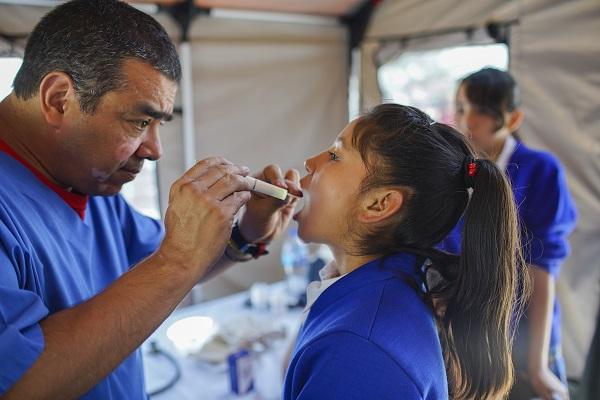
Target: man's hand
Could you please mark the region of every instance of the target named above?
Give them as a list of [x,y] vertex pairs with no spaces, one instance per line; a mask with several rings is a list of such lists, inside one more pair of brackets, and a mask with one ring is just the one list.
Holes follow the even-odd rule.
[[257,178],[286,189],[290,195],[285,201],[278,200],[269,196],[253,193],[251,198],[246,205],[246,209],[240,223],[240,229],[241,233],[245,239],[251,242],[257,242],[261,241],[268,242],[285,230],[291,220],[298,197],[302,197],[302,192],[300,188],[298,171],[294,169],[288,170],[284,176],[280,168],[275,165],[269,165],[260,173],[254,176]]
[[249,173],[248,168],[236,166],[221,157],[213,157],[198,162],[173,184],[170,191],[169,204],[165,218],[165,238],[159,250],[162,256],[193,272],[197,279],[201,278],[212,264],[216,262],[222,255],[230,236],[234,216],[251,197],[248,182],[242,178]]

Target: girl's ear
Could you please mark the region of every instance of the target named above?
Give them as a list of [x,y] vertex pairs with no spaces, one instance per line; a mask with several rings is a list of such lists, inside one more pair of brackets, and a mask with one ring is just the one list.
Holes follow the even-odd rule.
[[523,121],[524,117],[524,112],[521,110],[517,108],[508,114],[508,118],[506,120],[506,125],[510,133],[517,131],[521,125]]
[[364,195],[360,205],[360,209],[358,215],[358,220],[363,223],[376,223],[384,220],[400,212],[404,201],[404,195],[399,189],[380,188],[382,189],[373,189]]

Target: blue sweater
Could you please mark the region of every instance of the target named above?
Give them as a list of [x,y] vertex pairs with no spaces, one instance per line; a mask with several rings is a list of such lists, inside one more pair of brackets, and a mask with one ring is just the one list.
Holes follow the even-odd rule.
[[343,277],[322,293],[313,305],[302,328],[285,378],[283,399],[290,400],[376,399],[380,400],[393,399],[447,399],[448,393],[446,377],[441,347],[432,313],[422,300],[419,287],[421,282],[415,257],[407,254],[397,254],[383,259],[372,261]]

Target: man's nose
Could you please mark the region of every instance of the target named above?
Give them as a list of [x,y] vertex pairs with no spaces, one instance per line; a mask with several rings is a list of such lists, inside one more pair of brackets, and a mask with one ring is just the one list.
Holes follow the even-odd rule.
[[144,140],[141,144],[136,154],[139,158],[146,159],[153,161],[158,160],[162,155],[162,145],[159,136],[159,131],[157,127],[156,128],[152,128],[147,131],[147,134]]

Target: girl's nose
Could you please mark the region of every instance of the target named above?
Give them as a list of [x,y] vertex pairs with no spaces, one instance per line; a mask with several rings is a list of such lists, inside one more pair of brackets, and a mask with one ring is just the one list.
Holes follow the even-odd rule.
[[311,165],[311,160],[313,159],[307,159],[306,161],[305,159],[304,165],[305,169],[308,174],[312,174],[314,170]]

